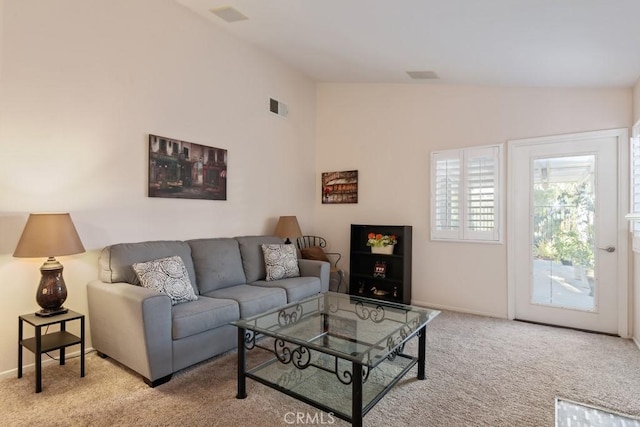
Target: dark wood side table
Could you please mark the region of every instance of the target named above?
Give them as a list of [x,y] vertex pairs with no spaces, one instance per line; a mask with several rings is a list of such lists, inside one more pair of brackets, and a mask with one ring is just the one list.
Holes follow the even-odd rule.
[[[19,316],[18,372],[18,378],[22,378],[22,362],[23,346],[35,354],[36,374],[35,385],[37,394],[42,391],[42,378],[41,374],[42,362],[41,357],[43,353],[55,350],[60,350],[59,357],[60,365],[65,365],[65,351],[66,347],[79,344],[81,361],[80,372],[81,377],[85,377],[85,315],[70,310],[66,313],[49,317],[41,317],[31,313]],[[79,337],[66,331],[66,322],[76,320],[80,320],[81,326],[81,333]],[[35,337],[23,339],[23,323],[26,322],[35,328]],[[42,328],[47,326],[60,324],[60,330],[42,335]]]

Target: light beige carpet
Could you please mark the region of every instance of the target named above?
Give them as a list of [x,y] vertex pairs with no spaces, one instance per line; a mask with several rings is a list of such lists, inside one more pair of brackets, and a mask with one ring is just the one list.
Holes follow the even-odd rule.
[[[640,416],[640,352],[631,341],[613,337],[497,319],[454,313],[443,313],[429,325],[427,333],[427,380],[415,380],[415,367],[364,419],[365,426],[554,426],[554,398],[558,397],[606,408],[625,414]],[[5,426],[127,426],[283,426],[292,425],[291,413],[307,413],[320,424],[342,426],[349,425],[254,381],[247,379],[248,398],[236,400],[236,354],[231,352],[175,374],[170,383],[151,389],[136,375],[109,359],[101,359],[94,353],[88,354],[86,378],[79,378],[78,359],[69,360],[66,366],[50,365],[43,369],[43,393],[34,394],[34,373],[31,369],[22,379],[10,378],[0,380],[1,423]],[[265,357],[264,352],[248,352],[250,363]],[[416,354],[416,339],[406,349],[408,353]]]

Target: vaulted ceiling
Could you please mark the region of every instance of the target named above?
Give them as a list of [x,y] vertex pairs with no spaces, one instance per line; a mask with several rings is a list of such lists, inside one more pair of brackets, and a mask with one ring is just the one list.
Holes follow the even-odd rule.
[[[436,83],[569,87],[631,87],[640,76],[640,0],[175,0],[220,28],[267,51],[318,81],[340,82]],[[229,23],[209,10],[229,6],[248,18]],[[411,79],[406,71],[433,71],[439,79]]]

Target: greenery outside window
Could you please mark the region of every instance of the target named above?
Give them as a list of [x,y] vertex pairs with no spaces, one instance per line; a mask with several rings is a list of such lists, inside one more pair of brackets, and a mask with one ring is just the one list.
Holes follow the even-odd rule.
[[533,242],[534,256],[541,259],[558,261],[566,265],[580,265],[591,271],[594,267],[593,239],[594,233],[594,203],[593,174],[588,174],[583,180],[579,181],[556,183],[552,185],[545,182],[534,182],[533,203],[534,212],[533,219]]

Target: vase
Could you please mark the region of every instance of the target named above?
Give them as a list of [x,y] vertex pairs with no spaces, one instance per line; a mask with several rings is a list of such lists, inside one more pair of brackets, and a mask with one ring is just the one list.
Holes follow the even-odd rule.
[[395,245],[390,245],[386,246],[381,246],[377,247],[375,246],[371,246],[371,253],[378,254],[389,254],[387,255],[393,254],[394,246]]

